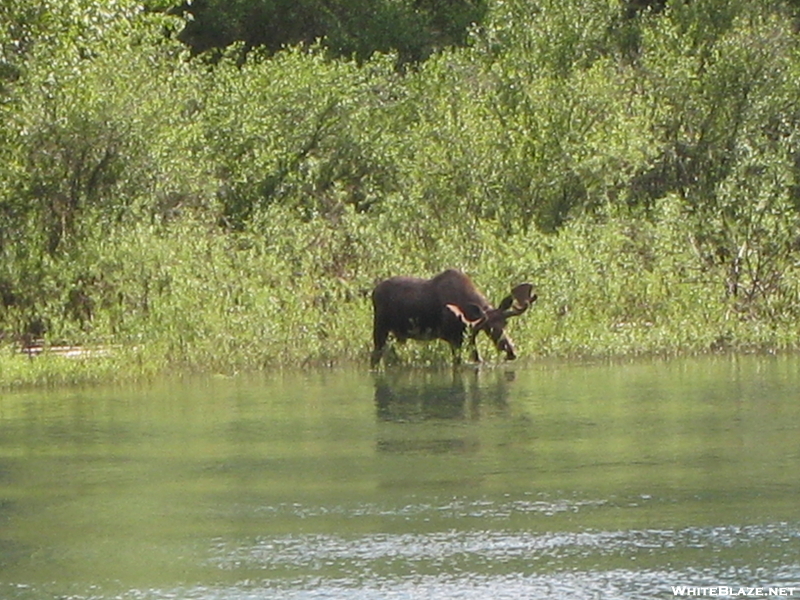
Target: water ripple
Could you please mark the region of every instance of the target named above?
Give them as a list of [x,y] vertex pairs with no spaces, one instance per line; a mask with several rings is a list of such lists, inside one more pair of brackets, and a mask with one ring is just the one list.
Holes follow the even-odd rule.
[[694,527],[678,530],[653,529],[649,530],[589,531],[543,533],[520,531],[484,530],[471,531],[455,530],[424,533],[376,533],[352,537],[321,533],[294,534],[258,539],[250,546],[233,546],[229,541],[220,541],[214,551],[214,564],[222,569],[247,567],[268,570],[281,565],[302,569],[322,564],[350,564],[360,569],[365,563],[401,559],[416,563],[452,561],[460,557],[470,557],[473,563],[492,565],[519,559],[540,562],[552,557],[562,561],[575,557],[627,556],[643,552],[667,552],[675,548],[718,550],[735,546],[790,545],[795,549],[800,543],[800,532],[795,524],[773,523],[761,525],[700,528]]
[[[509,574],[497,577],[439,575],[429,575],[395,580],[375,580],[365,585],[357,586],[346,580],[315,578],[285,582],[263,581],[244,581],[232,586],[205,586],[187,587],[168,590],[134,590],[115,598],[119,600],[260,600],[278,598],[282,600],[437,600],[518,600],[522,599],[551,600],[578,599],[595,600],[654,600],[673,598],[672,586],[686,584],[687,579],[694,585],[711,585],[710,580],[721,575],[697,571],[615,569],[604,571],[593,570],[544,574]],[[744,571],[736,574],[744,581],[754,581],[769,585],[800,588],[800,565],[794,565],[789,571],[776,574],[780,580],[764,582],[761,574]]]

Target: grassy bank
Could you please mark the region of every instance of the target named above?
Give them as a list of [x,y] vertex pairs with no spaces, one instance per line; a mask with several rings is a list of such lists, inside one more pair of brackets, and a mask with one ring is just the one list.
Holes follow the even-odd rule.
[[[778,351],[798,349],[796,303],[784,305],[789,292],[800,290],[797,268],[782,273],[784,297],[754,304],[728,294],[724,266],[714,269],[702,263],[682,224],[669,219],[644,222],[628,219],[570,223],[556,236],[541,233],[501,234],[490,221],[450,227],[444,235],[431,237],[411,226],[400,236],[398,225],[348,213],[327,227],[304,223],[284,212],[274,211],[256,233],[228,234],[194,221],[159,227],[132,227],[87,247],[92,254],[75,259],[75,273],[56,264],[47,276],[63,296],[54,296],[52,314],[57,314],[76,297],[67,283],[84,281],[83,296],[92,304],[71,307],[85,311],[83,321],[65,317],[48,322],[48,339],[81,344],[91,352],[76,359],[52,351],[31,358],[10,345],[0,359],[0,386],[149,377],[164,373],[204,371],[228,374],[244,371],[358,363],[367,368],[371,339],[371,308],[368,293],[377,281],[394,274],[431,275],[448,266],[463,268],[496,303],[516,282],[532,281],[540,297],[532,309],[509,326],[524,361],[552,357],[599,357],[727,351]],[[445,343],[411,344],[399,351],[404,360],[415,364],[448,363],[450,355]],[[486,349],[486,359],[499,360],[493,350]],[[98,348],[111,348],[107,354],[90,351]]]

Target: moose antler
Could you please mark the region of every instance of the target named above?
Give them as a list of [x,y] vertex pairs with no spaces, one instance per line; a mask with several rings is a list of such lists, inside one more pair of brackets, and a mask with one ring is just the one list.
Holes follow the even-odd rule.
[[464,310],[454,304],[446,304],[446,308],[448,309],[467,326],[474,328],[481,324],[485,321],[486,315],[482,308],[481,308],[475,304],[466,305]]
[[511,290],[511,295],[504,299],[501,304],[501,308],[505,317],[518,316],[525,312],[530,306],[537,299],[537,295],[533,291],[533,285],[529,283],[524,283],[516,286]]

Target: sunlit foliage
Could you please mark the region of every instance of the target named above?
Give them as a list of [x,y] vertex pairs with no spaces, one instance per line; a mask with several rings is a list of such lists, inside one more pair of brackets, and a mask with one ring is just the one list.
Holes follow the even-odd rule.
[[[183,18],[146,9],[130,0],[27,3],[13,0],[0,7],[0,318],[0,338],[10,349],[31,343],[117,345],[134,349],[154,364],[230,370],[273,365],[363,360],[368,351],[370,319],[369,290],[382,277],[400,273],[430,275],[446,267],[464,268],[494,298],[514,281],[529,279],[539,286],[540,304],[515,326],[525,354],[607,354],[743,348],[796,348],[800,283],[800,61],[792,3],[712,0],[654,2],[494,0],[460,45],[443,44],[410,67],[398,70],[398,48],[332,57],[329,39],[278,49],[231,45],[210,61],[194,56],[176,37]],[[414,361],[448,356],[434,345],[410,349]]]

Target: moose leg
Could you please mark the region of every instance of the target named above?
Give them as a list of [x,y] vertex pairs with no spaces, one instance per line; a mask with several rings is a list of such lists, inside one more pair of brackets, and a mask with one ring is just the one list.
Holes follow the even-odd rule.
[[455,344],[451,342],[450,345],[452,356],[453,366],[457,366],[462,363],[461,348],[461,344]]
[[373,334],[374,348],[371,355],[370,364],[371,368],[375,368],[383,357],[385,348],[389,333],[389,331],[376,317],[374,324]]
[[470,348],[471,352],[470,354],[472,362],[479,363],[481,362],[480,354],[477,348],[476,340],[479,330],[475,329],[470,332],[469,343]]

